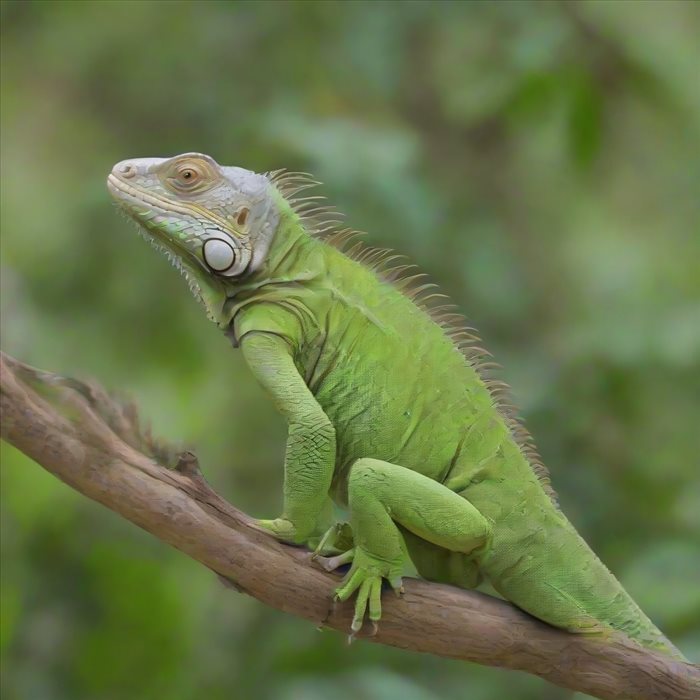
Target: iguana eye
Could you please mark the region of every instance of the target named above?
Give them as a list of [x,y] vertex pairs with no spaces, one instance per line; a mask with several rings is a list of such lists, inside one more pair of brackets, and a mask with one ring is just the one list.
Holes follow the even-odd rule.
[[215,167],[204,158],[190,155],[186,157],[178,158],[166,162],[159,176],[163,184],[172,192],[176,194],[195,195],[206,191],[215,185],[220,178],[220,176]]
[[191,165],[184,165],[186,166],[179,167],[174,174],[174,176],[171,180],[179,187],[185,189],[192,188],[201,182],[202,178],[202,174],[198,169]]

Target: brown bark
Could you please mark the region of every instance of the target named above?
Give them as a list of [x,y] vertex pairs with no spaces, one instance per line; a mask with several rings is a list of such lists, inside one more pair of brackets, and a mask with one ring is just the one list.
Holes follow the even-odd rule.
[[[186,453],[174,471],[159,465],[149,454],[162,454],[163,450],[136,427],[134,411],[113,401],[99,388],[37,371],[3,354],[0,381],[3,438],[74,489],[99,502],[233,582],[236,587],[268,605],[320,625],[348,632],[351,618],[351,604],[331,606],[331,594],[339,578],[310,564],[308,552],[278,543],[255,526],[253,520],[216,495],[200,476],[195,457]],[[380,631],[370,641],[503,668],[526,671],[558,685],[607,700],[700,699],[700,668],[644,648],[619,634],[605,638],[565,633],[538,621],[509,604],[482,594],[411,579],[401,600],[386,594]]]

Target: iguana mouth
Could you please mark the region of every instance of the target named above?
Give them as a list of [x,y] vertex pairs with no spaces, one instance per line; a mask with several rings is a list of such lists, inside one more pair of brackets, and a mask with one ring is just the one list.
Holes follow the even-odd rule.
[[179,240],[165,231],[164,217],[172,213],[191,216],[191,212],[186,208],[127,183],[121,178],[112,173],[107,176],[107,183],[110,193],[122,210],[139,224],[139,230],[149,242],[166,254],[179,270],[185,257],[202,268],[202,264],[193,251],[188,248],[186,244],[192,244],[198,247],[203,243],[195,233]]
[[140,188],[133,186],[121,177],[111,172],[107,178],[108,189],[113,196],[120,202],[127,201],[136,205],[144,205],[150,208],[157,209],[165,213],[176,213],[191,216],[192,214],[190,208],[179,204],[171,200],[164,198]]

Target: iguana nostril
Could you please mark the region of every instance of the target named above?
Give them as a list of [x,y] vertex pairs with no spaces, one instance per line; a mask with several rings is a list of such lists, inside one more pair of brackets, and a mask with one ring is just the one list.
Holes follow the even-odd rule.
[[120,163],[115,167],[115,171],[123,178],[131,178],[135,176],[137,172],[135,166],[129,163]]

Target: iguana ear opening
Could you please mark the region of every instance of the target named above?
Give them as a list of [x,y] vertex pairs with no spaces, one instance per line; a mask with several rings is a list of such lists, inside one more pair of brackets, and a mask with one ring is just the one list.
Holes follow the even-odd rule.
[[247,207],[243,207],[237,211],[235,216],[235,220],[238,225],[242,227],[246,225],[250,211]]

